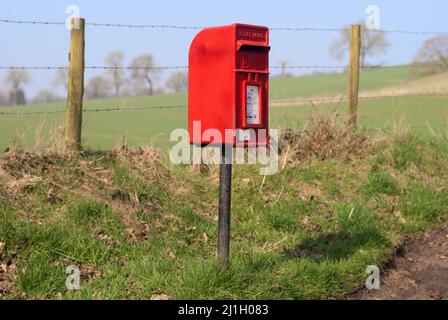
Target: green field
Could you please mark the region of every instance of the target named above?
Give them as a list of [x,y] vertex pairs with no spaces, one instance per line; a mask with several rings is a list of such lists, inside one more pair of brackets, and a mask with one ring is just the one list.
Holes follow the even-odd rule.
[[[273,79],[270,84],[270,99],[281,99],[299,97],[306,97],[325,94],[344,94],[346,90],[348,79],[345,73],[328,73],[326,74],[318,74],[302,76],[303,77],[279,78]],[[395,68],[373,69],[361,71],[360,78],[360,90],[370,90],[382,88],[407,82],[409,80],[410,68],[407,66],[396,66]]]
[[[113,111],[109,112],[85,112],[83,124],[83,145],[95,149],[109,149],[122,142],[124,136],[128,145],[137,146],[153,141],[157,147],[166,147],[169,143],[169,133],[176,128],[185,128],[187,123],[187,94],[168,94],[165,95],[85,101],[84,108],[86,110],[122,107],[154,107],[154,109]],[[448,100],[446,96],[418,97],[383,98],[376,100],[361,100],[359,107],[359,124],[369,128],[389,128],[403,117],[417,132],[428,133],[428,124],[436,131],[442,131],[446,128],[448,116]],[[21,115],[28,112],[64,110],[64,104],[38,105],[22,107],[2,107],[1,112],[17,112],[17,115],[0,115],[0,149],[6,149],[17,134],[22,137],[26,145],[34,145],[36,128],[43,125],[41,136],[45,139],[49,129],[64,121],[64,113]],[[330,73],[284,78],[272,78],[269,97],[273,100],[307,97],[329,94],[343,95],[346,90],[347,76],[343,73]],[[336,110],[343,117],[345,113],[346,101],[337,104],[319,105],[319,108],[308,105],[281,107],[271,107],[270,112],[270,128],[294,127],[303,126],[307,118],[318,109]],[[366,70],[361,73],[361,90],[371,90],[407,82],[409,78],[409,68],[405,66],[393,68]],[[160,109],[159,106],[185,106],[180,108]]]

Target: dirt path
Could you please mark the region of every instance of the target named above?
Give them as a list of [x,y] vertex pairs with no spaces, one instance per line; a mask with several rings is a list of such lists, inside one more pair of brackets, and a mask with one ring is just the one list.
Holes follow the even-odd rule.
[[380,290],[372,290],[362,289],[350,296],[350,299],[361,299],[365,300],[386,299],[414,300],[421,299],[448,300],[448,226],[444,226],[440,231],[428,233],[417,239],[412,241],[408,241],[403,247],[398,250],[397,255],[391,265],[391,268],[385,271],[385,275],[382,275]]

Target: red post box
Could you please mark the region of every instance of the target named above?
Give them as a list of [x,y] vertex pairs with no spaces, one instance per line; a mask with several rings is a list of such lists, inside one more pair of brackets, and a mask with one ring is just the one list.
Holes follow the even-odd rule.
[[[269,68],[269,31],[267,27],[242,24],[235,24],[227,26],[207,28],[203,30],[196,36],[191,45],[189,55],[189,85],[188,108],[188,124],[191,144],[200,145],[216,145],[231,144],[235,146],[265,146],[269,143],[268,128],[268,90]],[[217,134],[203,134],[210,129]],[[229,130],[233,138],[229,139]]]

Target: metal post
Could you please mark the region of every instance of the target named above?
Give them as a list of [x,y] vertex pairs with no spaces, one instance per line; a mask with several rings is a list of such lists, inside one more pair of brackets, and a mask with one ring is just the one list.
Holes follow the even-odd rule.
[[227,151],[227,146],[223,146],[221,152],[220,176],[219,193],[219,205],[218,228],[218,245],[217,252],[219,261],[224,267],[228,267],[229,262],[230,228],[231,191],[232,167],[232,150],[230,147]]

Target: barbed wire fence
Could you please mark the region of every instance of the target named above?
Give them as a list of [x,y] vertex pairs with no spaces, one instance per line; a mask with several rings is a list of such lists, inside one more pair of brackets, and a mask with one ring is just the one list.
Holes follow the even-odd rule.
[[[84,69],[101,70],[136,70],[140,69],[157,70],[171,70],[188,69],[188,66],[84,66]],[[270,69],[299,69],[322,70],[345,70],[350,66],[346,65],[295,65],[279,66],[275,65],[270,67]],[[0,66],[0,70],[68,70],[70,66]],[[358,67],[361,69],[381,69],[404,68],[408,68],[408,65],[366,65]],[[413,64],[413,67],[420,68],[430,68],[437,67],[437,64]]]
[[[360,66],[359,62],[355,66],[351,60],[349,65],[284,65],[280,66],[276,65],[270,66],[270,69],[291,70],[329,70],[341,72],[355,68],[359,75],[359,70],[385,69],[388,68],[408,68],[408,65],[368,65]],[[141,24],[100,23],[96,22],[84,22],[84,19],[79,19],[83,21],[83,28],[82,32],[84,33],[84,26],[104,28],[152,29],[195,30],[200,30],[207,27],[202,26],[161,25]],[[163,70],[187,70],[188,66],[179,65],[169,66],[115,66],[93,65],[85,65],[82,63],[83,70],[136,70],[141,69],[162,71]],[[133,111],[157,109],[171,109],[186,108],[186,105],[159,106],[131,107],[109,107],[90,109],[82,109],[82,103],[83,97],[78,97],[81,102],[81,114],[84,112],[104,112]],[[338,97],[316,97],[293,99],[282,99],[280,103],[305,104],[326,103],[336,101],[350,100],[351,104],[353,97],[348,97],[343,94]],[[293,27],[272,27],[268,30],[279,32],[350,32],[349,28]],[[362,32],[366,32],[390,34],[397,34],[421,36],[441,36],[448,35],[448,32],[434,31],[421,31],[392,29],[390,30],[362,30]],[[63,66],[37,66],[15,65],[5,66],[0,64],[0,70],[69,70],[71,65]],[[59,26],[66,26],[67,22],[0,19],[0,24],[38,25]],[[68,110],[49,110],[45,111],[36,111],[18,112],[0,111],[0,116],[51,114],[66,113]],[[388,96],[384,95],[372,96],[359,96],[357,95],[355,101],[357,107],[358,100],[369,100],[391,98],[397,98],[401,96]],[[428,63],[424,63],[420,64],[414,63],[412,67],[419,68],[432,68],[438,65]],[[355,85],[359,88],[359,76]],[[426,125],[414,125],[411,127],[422,127]],[[426,96],[426,94],[419,94],[418,96]],[[84,62],[84,56],[81,61]],[[431,93],[427,96],[433,96]]]
[[[206,28],[211,26],[191,26],[169,25],[136,24],[126,24],[108,23],[86,22],[85,24],[90,26],[101,27],[133,28],[142,29],[169,29],[192,30],[198,30]],[[348,31],[348,28],[330,28],[308,27],[270,27],[269,30],[274,31],[282,31],[325,32],[335,32]],[[390,33],[394,33],[416,35],[448,35],[448,32],[436,31],[418,31],[394,29],[388,30],[378,29],[367,30],[365,31],[371,32]],[[5,19],[0,19],[0,23],[20,24],[43,25],[66,25],[66,22],[44,21],[21,20]]]

